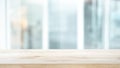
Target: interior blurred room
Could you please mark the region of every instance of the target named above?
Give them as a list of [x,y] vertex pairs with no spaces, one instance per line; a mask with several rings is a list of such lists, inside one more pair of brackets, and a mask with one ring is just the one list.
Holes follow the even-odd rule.
[[[106,35],[108,39],[107,42],[109,44],[109,48],[113,49],[117,49],[120,48],[120,21],[119,17],[120,15],[120,0],[106,0],[108,1],[100,0],[84,0],[83,5],[85,6],[81,7],[79,4],[80,0],[0,0],[0,5],[1,3],[0,10],[0,38],[1,36],[0,43],[0,48],[17,49],[41,49],[45,46],[46,46],[50,49],[77,49],[78,43],[81,43],[80,39],[82,38],[78,37],[79,31],[83,28],[77,29],[82,25],[83,25],[84,41],[84,48],[87,49],[103,49],[105,44],[106,37]],[[77,16],[80,15],[81,11],[84,12],[82,17],[82,15],[81,15],[82,19]],[[79,7],[84,10],[82,10],[78,12]],[[81,21],[79,21],[83,19],[82,18],[85,20]],[[7,46],[2,46],[3,44]],[[109,27],[110,28],[105,28],[105,27]],[[79,24],[80,26],[77,25]]]

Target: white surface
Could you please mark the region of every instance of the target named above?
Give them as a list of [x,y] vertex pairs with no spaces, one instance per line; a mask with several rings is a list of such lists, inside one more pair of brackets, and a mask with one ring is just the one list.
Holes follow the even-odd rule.
[[104,28],[104,38],[103,36],[104,39],[104,43],[105,49],[109,49],[109,31],[110,33],[109,28],[110,24],[109,26],[110,20],[110,0],[104,0],[105,2],[104,1],[105,5],[105,16],[104,14],[105,18],[104,21],[105,19]]
[[77,39],[77,46],[79,47],[76,47],[80,50],[83,50],[84,48],[84,0],[77,0],[77,4],[78,10],[77,15],[78,13],[77,24],[77,36],[78,34]]
[[43,24],[42,22],[43,26],[42,25],[43,28],[42,29],[43,33],[42,31],[43,35],[42,33],[43,37],[42,35],[42,42],[43,40],[42,44],[43,48],[41,48],[45,50],[49,49],[49,35],[48,31],[49,33],[48,28],[48,3],[47,5],[48,1],[47,3],[48,0],[44,0],[44,7],[43,20]]
[[[5,17],[6,19],[5,15],[6,16],[5,12],[6,14],[5,7],[6,7],[5,4],[5,0],[0,0],[0,49],[5,49],[6,47],[6,22],[5,19],[6,21]],[[2,46],[3,45],[5,46]]]

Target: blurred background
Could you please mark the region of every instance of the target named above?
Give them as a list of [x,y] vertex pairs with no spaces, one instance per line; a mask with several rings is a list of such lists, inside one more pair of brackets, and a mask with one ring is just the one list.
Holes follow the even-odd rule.
[[[0,43],[4,43],[12,49],[42,49],[44,45],[43,44],[43,33],[46,28],[45,29],[44,25],[47,25],[48,29],[48,31],[46,35],[48,35],[47,40],[50,40],[45,42],[48,43],[48,48],[51,49],[77,49],[77,31],[80,29],[77,29],[77,24],[79,23],[83,23],[84,25],[84,48],[87,49],[103,49],[104,47],[104,38],[105,10],[106,3],[104,3],[104,0],[84,0],[84,5],[83,9],[84,13],[84,22],[77,22],[78,18],[78,13],[81,13],[77,11],[78,9],[78,2],[81,2],[78,0],[0,0],[0,18],[1,26],[0,31],[1,35],[0,37],[5,39],[0,39]],[[115,49],[120,48],[120,27],[119,29],[120,21],[119,17],[120,15],[120,0],[108,0],[110,3],[110,5],[108,5],[108,8],[110,8],[110,13],[108,17],[109,17],[110,21],[108,25],[109,27],[109,46],[111,49]],[[46,23],[43,21],[45,20],[49,21]],[[6,44],[6,40],[10,43]],[[1,48],[2,46],[4,44],[1,44]],[[46,16],[47,13],[47,17],[44,16]],[[43,19],[46,18],[48,19]]]
[[109,24],[110,28],[110,48],[113,49],[120,49],[120,0],[111,0],[110,9],[111,7],[110,14],[110,26]]
[[7,5],[9,6],[8,9],[8,16],[9,20],[8,18],[10,24],[11,34],[11,45],[12,47],[10,48],[16,48],[14,49],[18,48],[18,49],[20,48],[27,49],[25,48],[30,49],[41,49],[42,47],[42,26],[43,14],[43,10],[44,6],[43,8],[44,5],[43,0],[12,0],[10,1],[8,0]]
[[85,35],[85,48],[90,49],[88,48],[92,49],[90,48],[94,49],[99,48],[103,48],[104,47],[103,44],[103,30],[104,22],[103,24],[104,20],[104,9],[105,5],[104,7],[104,1],[102,0],[85,0],[85,6],[84,10],[85,14],[83,15],[85,15],[84,19],[85,23],[84,21],[85,29],[84,27]]

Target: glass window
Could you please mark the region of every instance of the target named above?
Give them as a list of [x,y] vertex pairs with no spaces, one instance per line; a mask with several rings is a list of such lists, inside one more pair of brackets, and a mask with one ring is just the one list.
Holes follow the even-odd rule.
[[10,27],[11,31],[10,29],[10,34],[11,36],[9,40],[11,40],[11,45],[10,43],[11,48],[16,49],[22,48],[23,49],[41,49],[42,47],[42,28],[43,12],[43,0],[6,0],[8,1],[7,6],[8,4],[8,12],[7,10],[8,16],[8,23]]
[[109,0],[111,1],[110,6],[111,10],[110,11],[110,41],[109,39],[110,43],[110,48],[113,49],[120,49],[120,0]]
[[103,13],[104,15],[103,11],[104,9],[102,8],[104,8],[102,0],[85,0],[84,13],[85,11],[84,17],[84,21],[85,29],[84,27],[85,34],[84,32],[85,36],[85,47],[86,49],[90,49],[103,48],[103,25],[104,19],[103,21],[104,16]]
[[49,28],[48,26],[49,30],[49,46],[50,44],[49,48],[52,49],[76,49],[77,47],[77,12],[76,1],[74,0],[49,0],[48,4],[49,6]]
[[120,30],[119,25],[120,25],[119,21],[120,11],[120,0],[0,0],[0,49],[120,49]]

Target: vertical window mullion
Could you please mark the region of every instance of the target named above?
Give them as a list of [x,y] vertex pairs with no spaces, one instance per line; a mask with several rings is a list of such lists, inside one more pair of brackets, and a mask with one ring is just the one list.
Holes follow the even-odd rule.
[[6,16],[6,12],[5,9],[6,11],[5,6],[6,8],[5,3],[6,0],[1,0],[0,3],[1,7],[0,5],[0,49],[6,49],[6,18],[5,20]]
[[84,0],[77,0],[77,5],[78,9],[77,16],[78,14],[77,21],[77,37],[78,35],[77,40],[77,45],[78,47],[77,48],[81,50],[84,49]]
[[11,30],[10,26],[9,13],[9,9],[10,5],[9,4],[9,0],[5,0],[6,2],[6,6],[5,4],[6,8],[6,33],[7,37],[6,35],[7,38],[6,39],[7,49],[11,49],[11,41],[10,36],[11,38],[11,34],[10,31],[11,33],[10,29]]
[[42,26],[43,24],[42,28],[43,26],[42,31],[43,31],[42,38],[43,39],[42,42],[42,46],[44,50],[50,49],[49,48],[49,39],[47,38],[49,38],[48,25],[48,0],[44,0],[44,6],[43,17],[43,21]]
[[105,17],[104,21],[105,19],[104,28],[104,43],[105,49],[109,49],[109,26],[110,18],[109,20],[110,12],[110,6],[109,8],[110,4],[110,0],[104,0],[105,2],[104,1],[105,9]]

